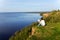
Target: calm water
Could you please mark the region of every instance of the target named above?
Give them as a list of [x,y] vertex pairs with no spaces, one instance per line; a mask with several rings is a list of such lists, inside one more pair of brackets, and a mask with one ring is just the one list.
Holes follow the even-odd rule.
[[32,22],[36,22],[38,18],[39,19],[40,18],[40,14],[38,13],[19,13],[15,12],[17,13],[13,12],[8,13],[10,12],[6,13],[0,13],[0,40],[8,40],[10,36],[16,32],[16,31],[21,29],[26,26],[32,23]]

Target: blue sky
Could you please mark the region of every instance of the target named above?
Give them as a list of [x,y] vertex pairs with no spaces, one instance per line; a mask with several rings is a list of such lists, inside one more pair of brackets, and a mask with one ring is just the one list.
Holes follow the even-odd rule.
[[0,0],[0,12],[25,12],[38,11],[49,11],[53,10],[60,9],[60,0]]

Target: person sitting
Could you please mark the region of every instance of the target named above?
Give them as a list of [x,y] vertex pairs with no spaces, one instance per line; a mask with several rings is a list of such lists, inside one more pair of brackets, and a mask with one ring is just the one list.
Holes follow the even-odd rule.
[[45,19],[44,21],[43,17],[40,19],[38,19],[38,24],[39,22],[38,26],[41,26],[39,25],[44,26],[45,26]]

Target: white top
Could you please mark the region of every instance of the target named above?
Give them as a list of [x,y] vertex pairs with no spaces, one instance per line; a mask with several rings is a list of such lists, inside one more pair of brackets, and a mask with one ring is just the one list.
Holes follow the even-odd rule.
[[40,23],[42,26],[45,26],[45,21],[43,20],[41,20]]
[[41,26],[45,26],[45,21],[44,20],[40,20],[38,19],[39,24],[41,24]]

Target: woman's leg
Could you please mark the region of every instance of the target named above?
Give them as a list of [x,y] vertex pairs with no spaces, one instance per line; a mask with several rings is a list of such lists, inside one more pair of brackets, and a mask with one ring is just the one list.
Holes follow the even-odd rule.
[[38,25],[39,28],[40,24],[40,22]]

